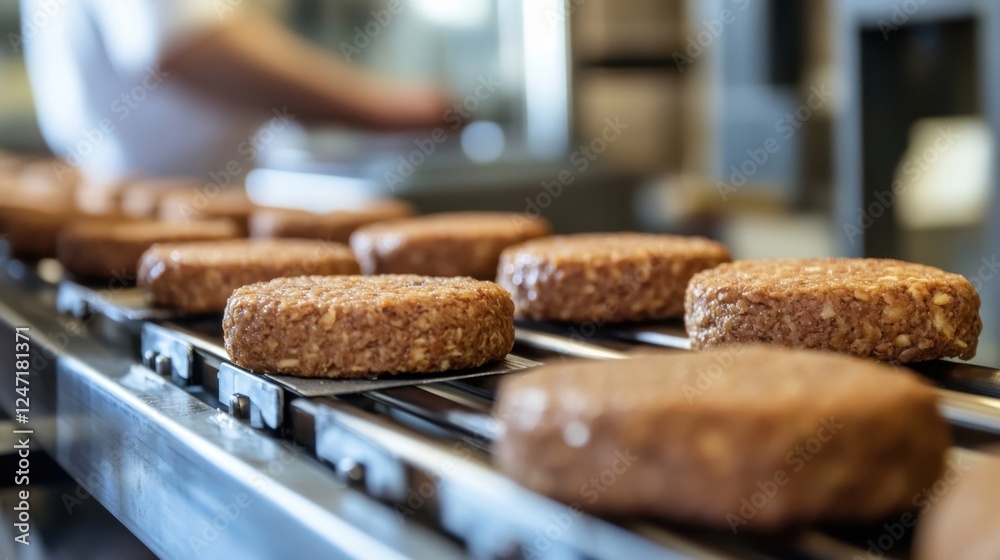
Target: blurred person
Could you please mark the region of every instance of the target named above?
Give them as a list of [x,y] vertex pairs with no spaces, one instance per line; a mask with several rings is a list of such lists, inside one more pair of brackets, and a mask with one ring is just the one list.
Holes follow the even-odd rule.
[[42,134],[54,153],[82,171],[89,181],[109,184],[134,176],[163,177],[201,177],[221,183],[246,172],[256,153],[253,136],[266,122],[275,131],[293,122],[333,121],[373,130],[398,130],[431,127],[439,123],[447,104],[441,92],[427,85],[393,83],[349,66],[334,54],[310,45],[271,17],[236,0],[21,0],[25,57]]

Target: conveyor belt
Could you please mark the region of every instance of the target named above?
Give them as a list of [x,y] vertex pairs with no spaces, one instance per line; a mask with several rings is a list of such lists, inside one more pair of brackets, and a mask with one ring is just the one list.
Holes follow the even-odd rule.
[[[186,317],[144,307],[139,294],[122,290],[104,294],[73,284],[54,285],[2,277],[0,325],[29,324],[44,334],[42,345],[58,356],[58,367],[40,369],[33,380],[45,396],[40,405],[59,428],[43,438],[61,465],[85,483],[95,464],[107,464],[105,482],[86,487],[158,554],[166,558],[325,556],[401,557],[706,558],[866,558],[865,544],[850,532],[813,529],[792,534],[756,537],[668,525],[644,519],[598,519],[532,493],[499,474],[489,463],[489,449],[502,427],[491,414],[494,378],[567,356],[606,359],[627,358],[627,351],[655,345],[683,349],[687,341],[678,325],[603,326],[591,332],[568,332],[560,325],[523,324],[518,327],[516,352],[501,363],[458,374],[356,381],[317,380],[255,374],[231,365],[219,338],[217,317]],[[954,423],[997,434],[995,399],[942,390],[942,410]],[[253,504],[226,523],[231,526],[196,550],[198,534],[242,495]],[[114,342],[120,338],[93,331],[95,314],[142,339],[136,348]],[[80,323],[89,326],[64,343],[56,341],[60,332]],[[50,306],[54,302],[77,320],[57,319]],[[954,377],[959,370],[945,368],[924,375]],[[906,557],[905,546],[883,557]],[[981,371],[976,383],[992,381]]]

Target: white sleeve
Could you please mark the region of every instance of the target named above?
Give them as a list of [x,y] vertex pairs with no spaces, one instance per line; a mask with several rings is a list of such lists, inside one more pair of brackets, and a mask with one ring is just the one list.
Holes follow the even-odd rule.
[[112,63],[119,72],[138,71],[157,64],[165,54],[206,29],[218,24],[238,10],[245,2],[238,0],[80,0],[89,4],[92,17],[103,39],[106,51]]

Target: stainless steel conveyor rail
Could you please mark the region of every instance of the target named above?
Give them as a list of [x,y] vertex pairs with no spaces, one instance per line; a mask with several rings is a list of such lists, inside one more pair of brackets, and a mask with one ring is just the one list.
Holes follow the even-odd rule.
[[[202,557],[458,558],[466,556],[461,547],[452,540],[417,523],[401,523],[392,508],[337,480],[323,465],[288,442],[268,437],[207,404],[87,333],[76,320],[58,317],[53,311],[54,287],[43,282],[13,278],[0,270],[0,340],[14,341],[14,327],[28,327],[31,341],[30,414],[28,428],[35,430],[34,439],[81,485],[160,557],[184,559]],[[0,406],[13,415],[12,344],[0,344],[0,354],[7,380],[0,389]]]

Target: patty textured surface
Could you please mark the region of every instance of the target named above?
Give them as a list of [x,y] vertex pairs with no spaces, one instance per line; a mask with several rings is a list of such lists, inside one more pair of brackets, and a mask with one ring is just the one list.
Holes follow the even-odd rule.
[[904,363],[956,356],[965,359],[974,357],[982,324],[979,314],[980,297],[970,282],[961,275],[947,273],[933,267],[884,259],[785,259],[781,260],[739,261],[696,274],[688,285],[685,304],[685,324],[693,350],[731,343],[762,342],[784,346],[824,349],[885,361]]
[[[997,521],[1000,517],[1000,458],[986,455],[964,456],[958,453],[947,461],[947,468],[940,480],[934,487],[920,496],[919,504],[922,514],[914,540],[912,557],[916,560],[935,560],[946,558],[969,560],[995,560],[1000,552],[1000,534],[997,530]],[[942,487],[948,489],[942,494],[937,492]]]
[[352,233],[362,226],[383,221],[408,217],[416,214],[416,209],[407,202],[395,200],[384,200],[356,210],[341,210],[322,214],[298,210],[274,208],[260,208],[254,211],[249,220],[250,236],[258,238],[295,238],[318,239],[329,241],[347,243]]
[[67,271],[84,280],[118,279],[127,282],[136,276],[139,259],[148,248],[157,243],[231,239],[239,237],[239,231],[236,225],[227,220],[188,222],[168,222],[143,220],[125,221],[89,220],[68,225],[59,234],[57,246],[57,257]]
[[528,219],[523,214],[495,212],[462,212],[437,214],[370,225],[358,229],[351,237],[350,242],[365,274],[402,273],[435,276],[469,276],[484,280],[495,280],[498,261],[501,253],[508,246],[552,233],[550,224],[542,218]]
[[713,351],[640,357],[626,360],[564,362],[541,367],[527,374],[504,377],[498,393],[498,415],[506,428],[493,453],[501,470],[530,489],[601,514],[652,515],[673,520],[735,530],[768,531],[820,520],[841,521],[875,520],[910,507],[914,495],[937,478],[951,439],[949,427],[937,412],[935,392],[908,371],[865,360],[823,352],[756,346],[736,346]]
[[703,238],[631,233],[608,233],[546,237],[509,247],[502,252],[496,281],[511,292],[518,316],[539,320],[579,322],[592,321],[622,322],[668,318],[684,314],[684,290],[693,274],[732,259],[723,245]]
[[368,277],[342,276],[283,278],[238,288],[228,300],[224,320],[225,347],[234,363],[252,371],[316,377],[372,377],[382,374],[427,373],[476,367],[502,358],[512,349],[514,340],[513,305],[507,292],[494,283],[464,278],[437,278],[412,275],[385,275]]
[[331,275],[360,274],[360,269],[350,249],[342,244],[308,240],[237,240],[156,244],[144,252],[139,263],[138,284],[149,292],[155,304],[191,312],[222,312],[232,291],[242,286],[281,277],[313,275]]

